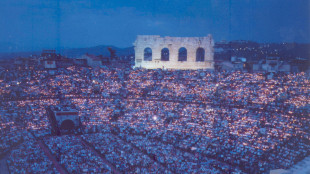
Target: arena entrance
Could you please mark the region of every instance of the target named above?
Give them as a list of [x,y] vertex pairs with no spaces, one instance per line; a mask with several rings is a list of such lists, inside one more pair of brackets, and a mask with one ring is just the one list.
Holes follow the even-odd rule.
[[64,130],[71,130],[75,129],[75,125],[73,121],[69,119],[65,120],[64,120],[61,124],[60,128]]
[[68,106],[63,106],[59,105],[61,106],[51,106],[47,108],[47,113],[51,122],[51,134],[56,135],[60,135],[72,133],[77,133],[81,131],[81,122],[77,110],[73,108],[69,108]]

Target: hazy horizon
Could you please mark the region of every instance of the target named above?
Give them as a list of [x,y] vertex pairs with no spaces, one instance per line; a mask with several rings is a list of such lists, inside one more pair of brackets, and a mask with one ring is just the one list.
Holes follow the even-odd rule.
[[108,0],[103,2],[98,0],[89,1],[83,0],[74,1],[72,0],[62,0],[46,1],[34,0],[16,1],[4,0],[0,2],[0,16],[6,16],[0,19],[0,39],[1,37],[0,46],[7,45],[21,51],[32,51],[44,49],[63,48],[83,48],[101,45],[112,45],[121,48],[131,47],[137,35],[153,35],[187,37],[200,37],[211,34],[216,42],[223,40],[231,41],[234,40],[248,40],[263,43],[279,43],[283,42],[310,43],[310,1],[304,0],[297,1],[285,0],[268,0],[221,1],[216,0],[206,1],[171,0],[129,1],[122,0],[116,1]]

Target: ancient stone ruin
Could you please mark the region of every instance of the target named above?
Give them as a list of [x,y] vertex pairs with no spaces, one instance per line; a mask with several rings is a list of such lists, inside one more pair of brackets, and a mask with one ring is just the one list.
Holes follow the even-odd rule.
[[161,37],[157,35],[138,35],[136,41],[134,42],[135,50],[135,68],[139,67],[149,69],[158,69],[156,68],[165,69],[214,69],[214,51],[213,49],[214,43],[213,39],[211,35],[204,37]]

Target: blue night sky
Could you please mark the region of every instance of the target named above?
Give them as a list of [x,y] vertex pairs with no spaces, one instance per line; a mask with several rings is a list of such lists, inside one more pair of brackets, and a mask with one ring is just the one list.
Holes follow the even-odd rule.
[[184,0],[68,0],[24,0],[0,0],[0,46],[14,45],[18,51],[31,50],[38,50],[44,48],[52,48],[63,47],[67,48],[84,47],[89,47],[99,45],[114,45],[120,47],[131,47],[137,35],[142,34],[151,35],[174,36],[205,36],[209,33],[213,35],[215,41],[228,40],[251,40],[259,42],[310,42],[310,0],[230,0]]

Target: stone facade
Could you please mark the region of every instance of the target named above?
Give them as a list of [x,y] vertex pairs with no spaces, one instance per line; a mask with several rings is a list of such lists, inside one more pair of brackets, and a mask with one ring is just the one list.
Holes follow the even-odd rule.
[[158,69],[156,68],[165,69],[214,69],[214,48],[213,50],[214,42],[211,34],[206,37],[161,37],[157,35],[138,35],[136,40],[133,44],[135,49],[135,67],[139,67],[149,69]]

